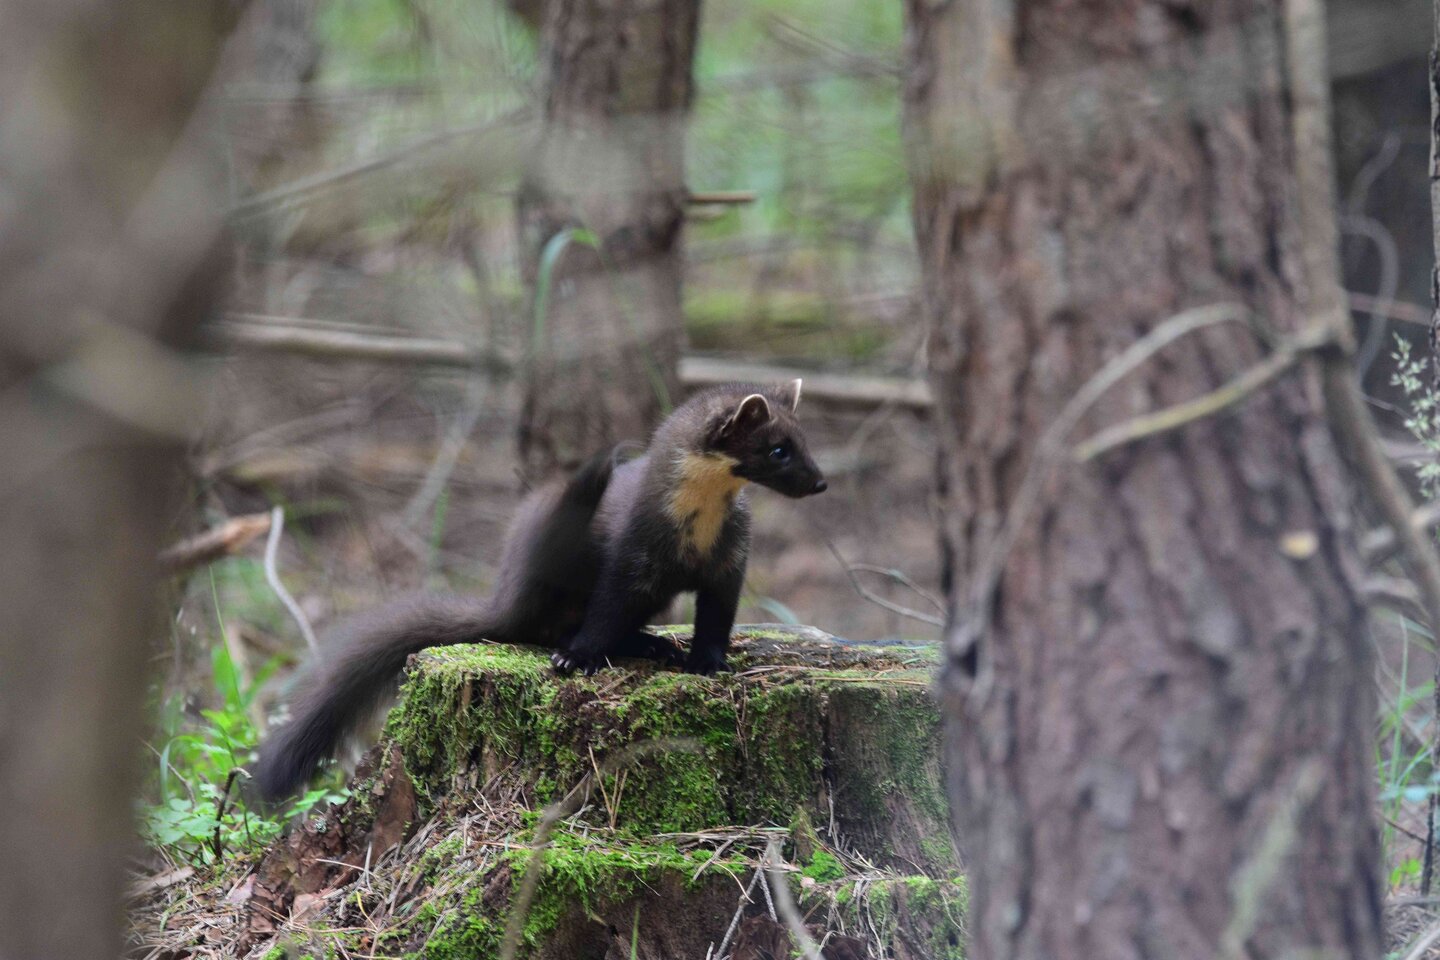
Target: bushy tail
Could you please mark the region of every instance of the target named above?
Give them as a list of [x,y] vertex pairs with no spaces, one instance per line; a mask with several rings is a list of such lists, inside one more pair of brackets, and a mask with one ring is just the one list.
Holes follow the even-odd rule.
[[332,755],[343,737],[373,709],[411,655],[429,647],[487,639],[509,641],[503,618],[491,600],[429,593],[398,599],[359,615],[338,629],[333,658],[318,665],[302,693],[292,702],[292,719],[263,742],[253,777],[263,797],[272,800],[288,796],[306,782],[319,764]]

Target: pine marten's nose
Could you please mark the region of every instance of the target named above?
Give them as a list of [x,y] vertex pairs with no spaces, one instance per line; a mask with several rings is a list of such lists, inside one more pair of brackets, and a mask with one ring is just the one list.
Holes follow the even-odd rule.
[[822,477],[816,481],[812,489],[812,494],[818,494],[824,492],[828,486],[824,478]]

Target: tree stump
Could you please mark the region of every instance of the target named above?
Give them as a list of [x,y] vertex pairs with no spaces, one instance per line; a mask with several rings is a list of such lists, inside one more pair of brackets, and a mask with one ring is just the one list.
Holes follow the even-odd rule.
[[[593,678],[556,678],[544,649],[479,644],[433,649],[412,659],[401,705],[391,714],[378,755],[357,778],[352,798],[325,819],[304,824],[267,854],[256,875],[251,944],[328,924],[350,932],[355,949],[392,956],[497,957],[508,925],[515,925],[522,957],[616,959],[716,955],[729,930],[727,954],[741,960],[791,956],[790,931],[773,917],[760,865],[767,849],[776,851],[786,883],[826,957],[959,958],[965,891],[948,829],[940,766],[939,715],[931,689],[934,649],[860,647],[837,642],[814,631],[749,627],[736,641],[730,675],[708,679],[637,661],[623,661]],[[396,810],[413,810],[409,842],[397,842]],[[524,875],[533,869],[537,883],[526,901]]]

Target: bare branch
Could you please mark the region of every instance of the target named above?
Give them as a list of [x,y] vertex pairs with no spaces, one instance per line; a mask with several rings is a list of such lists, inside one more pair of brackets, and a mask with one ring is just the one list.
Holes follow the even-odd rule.
[[[496,376],[510,376],[516,364],[506,356],[458,341],[390,333],[357,325],[301,318],[286,318],[249,314],[231,314],[226,322],[212,326],[211,333],[222,345],[244,350],[283,352],[323,359],[343,359],[420,364],[482,370]],[[806,397],[866,407],[889,404],[925,412],[934,405],[928,383],[918,378],[821,373],[794,368],[687,355],[680,360],[681,382],[692,388],[737,381],[782,382],[804,378]]]
[[265,553],[264,568],[267,580],[271,587],[298,625],[312,654],[318,655],[319,647],[316,637],[303,610],[284,586],[279,576],[276,563],[279,542],[284,526],[284,507],[277,506],[272,509],[269,536]]
[[[1400,548],[1400,544],[1393,530],[1388,527],[1380,527],[1367,533],[1360,538],[1359,547],[1366,562],[1372,565],[1382,563],[1391,556]],[[1440,502],[1434,502],[1421,507],[1411,514],[1410,525],[1418,534],[1423,534],[1440,524]]]
[[164,572],[176,574],[210,562],[221,557],[237,553],[257,537],[271,529],[271,516],[266,513],[247,515],[231,518],[218,526],[172,545],[161,552],[158,559]]
[[485,370],[495,375],[509,375],[514,365],[506,358],[457,341],[379,333],[360,333],[345,329],[328,329],[317,321],[307,321],[303,326],[252,315],[233,315],[226,322],[213,325],[211,334],[226,346],[238,349],[290,353],[322,359],[350,359],[383,362],[411,363]]
[[820,950],[808,933],[780,868],[781,861],[777,844],[772,838],[767,847],[766,856],[768,886],[773,895],[774,904],[806,960],[821,960]]
[[1129,420],[1103,430],[1088,440],[1076,446],[1072,457],[1078,462],[1086,462],[1108,451],[1143,438],[1178,428],[1216,414],[1238,403],[1291,369],[1303,352],[1327,346],[1331,341],[1328,329],[1317,328],[1296,342],[1285,344],[1259,363],[1251,367],[1221,387],[1198,398]]

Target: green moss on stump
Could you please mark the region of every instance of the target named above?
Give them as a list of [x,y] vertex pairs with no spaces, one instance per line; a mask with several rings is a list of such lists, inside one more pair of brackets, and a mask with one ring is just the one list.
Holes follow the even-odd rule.
[[[521,927],[521,956],[537,960],[605,957],[617,940],[630,937],[638,910],[648,955],[669,955],[671,949],[688,950],[704,942],[710,930],[723,929],[733,907],[737,877],[754,866],[740,857],[711,857],[709,851],[680,851],[674,845],[598,837],[560,829],[543,852],[538,884]],[[441,864],[432,881],[434,890],[411,915],[390,927],[376,943],[376,950],[387,955],[430,960],[468,960],[498,956],[514,902],[533,853],[517,837],[517,846],[482,862],[453,846],[436,854]]]
[[592,770],[602,773],[592,799],[592,819],[639,835],[693,831],[728,825],[788,824],[801,808],[822,824],[834,819],[844,837],[877,862],[943,876],[954,872],[939,767],[939,718],[929,684],[934,661],[923,654],[808,641],[757,631],[737,640],[732,675],[708,679],[631,661],[592,678],[555,678],[544,650],[486,645],[438,648],[415,658],[402,703],[387,723],[425,807],[436,808],[451,789],[469,789],[503,772],[522,779],[535,805],[556,801]]

